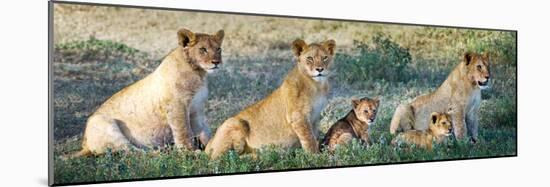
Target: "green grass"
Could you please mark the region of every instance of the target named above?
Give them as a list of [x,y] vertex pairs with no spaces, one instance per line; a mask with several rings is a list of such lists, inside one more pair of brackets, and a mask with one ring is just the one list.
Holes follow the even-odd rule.
[[[464,32],[459,34],[455,32],[443,33],[439,30],[426,30],[413,39],[420,41],[435,38],[448,41],[450,36],[457,41],[465,41],[467,44],[452,51],[443,51],[422,57],[411,55],[410,49],[402,45],[406,40],[380,34],[355,42],[354,50],[337,53],[334,64],[335,71],[331,78],[331,93],[328,105],[322,113],[320,124],[321,139],[331,124],[346,114],[350,109],[350,98],[366,96],[382,98],[375,125],[369,130],[374,144],[366,149],[357,143],[339,148],[333,153],[309,154],[300,149],[284,151],[271,146],[258,152],[257,159],[245,155],[241,157],[232,152],[215,161],[210,161],[204,153],[179,151],[171,148],[154,151],[117,152],[95,157],[61,160],[60,155],[80,150],[81,137],[87,117],[110,95],[150,73],[160,63],[159,59],[153,59],[146,53],[116,42],[93,39],[55,45],[54,58],[54,174],[55,183],[94,182],[116,180],[245,172],[373,164],[515,155],[517,135],[516,86],[515,36],[500,32]],[[388,132],[390,119],[396,106],[417,96],[434,90],[443,80],[460,59],[458,52],[465,49],[479,51],[493,51],[494,62],[491,66],[493,74],[491,89],[482,91],[480,141],[475,146],[465,142],[451,141],[447,144],[435,146],[433,152],[411,147],[394,147],[390,145],[392,137]],[[282,47],[269,54],[261,56],[225,56],[223,68],[217,73],[209,77],[210,96],[206,106],[208,122],[213,131],[226,119],[247,106],[263,98],[276,88],[293,64],[290,49]]]

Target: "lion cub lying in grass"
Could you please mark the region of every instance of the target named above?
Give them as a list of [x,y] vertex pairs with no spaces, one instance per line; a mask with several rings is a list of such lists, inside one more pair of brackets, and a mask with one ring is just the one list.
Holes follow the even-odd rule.
[[398,145],[404,143],[409,144],[413,144],[420,147],[431,150],[434,141],[439,144],[446,140],[448,136],[452,134],[452,121],[449,113],[443,113],[433,112],[431,115],[431,118],[428,130],[423,131],[419,130],[409,130],[399,134],[392,142],[393,145]]
[[374,123],[378,107],[379,107],[379,99],[371,99],[366,97],[358,100],[352,100],[353,109],[343,118],[334,123],[328,131],[323,141],[323,145],[326,146],[329,151],[333,152],[337,145],[341,145],[350,143],[352,139],[356,138],[360,140],[367,146],[369,145],[368,127]]

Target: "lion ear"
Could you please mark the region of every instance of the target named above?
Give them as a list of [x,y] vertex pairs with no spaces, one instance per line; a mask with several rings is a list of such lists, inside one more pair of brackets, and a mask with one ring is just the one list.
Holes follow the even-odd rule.
[[358,99],[352,99],[352,104],[353,108],[355,108],[360,104],[360,100]]
[[220,44],[223,42],[224,37],[225,33],[224,35],[224,30],[222,29],[218,31],[217,31],[214,36],[217,42]]
[[326,41],[322,44],[324,48],[328,50],[330,55],[334,55],[335,47],[335,41],[331,39],[330,39]]
[[189,30],[183,28],[179,30],[177,34],[178,36],[179,45],[183,47],[188,47],[195,44],[196,40],[196,37],[194,33]]
[[378,96],[373,99],[377,106],[379,106],[380,102],[380,98]]
[[438,121],[437,120],[439,114],[437,112],[433,112],[431,115],[431,123],[434,124]]
[[299,57],[306,48],[307,50],[307,46],[306,42],[300,39],[296,39],[292,44],[292,50],[293,54],[297,57]]
[[466,52],[464,55],[464,62],[467,64],[465,65],[469,65],[473,57],[473,53],[471,52]]

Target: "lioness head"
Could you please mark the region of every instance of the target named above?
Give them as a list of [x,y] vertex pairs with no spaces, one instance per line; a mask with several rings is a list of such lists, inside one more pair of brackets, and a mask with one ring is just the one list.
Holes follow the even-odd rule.
[[429,127],[433,134],[437,136],[442,136],[440,135],[446,136],[450,136],[452,133],[452,124],[450,116],[448,113],[442,113],[434,112],[431,114],[431,118]]
[[372,99],[365,97],[357,100],[355,99],[352,100],[353,110],[358,120],[362,121],[368,124],[368,125],[372,125],[374,123],[379,105],[380,102],[378,98]]
[[469,77],[470,81],[481,89],[486,89],[489,85],[490,79],[489,58],[487,53],[486,53],[482,55],[475,53],[474,53],[469,52],[464,55],[464,62],[466,65],[467,69],[467,73]]
[[311,78],[316,81],[321,81],[326,80],[326,78],[330,72],[329,67],[333,59],[335,52],[335,40],[328,40],[321,43],[313,43],[308,45],[302,39],[296,39],[292,44],[292,50],[297,60],[297,65],[300,71]]
[[206,34],[200,33],[194,33],[184,28],[179,30],[177,34],[178,36],[179,44],[183,49],[184,53],[186,53],[191,63],[194,63],[204,70],[210,73],[218,69],[220,64],[222,63],[221,51],[222,51],[221,47],[224,36],[224,31],[220,30],[213,35]]

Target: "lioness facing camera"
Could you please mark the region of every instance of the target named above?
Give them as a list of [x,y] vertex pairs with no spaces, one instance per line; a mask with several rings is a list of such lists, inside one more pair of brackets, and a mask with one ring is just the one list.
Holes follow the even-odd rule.
[[462,139],[469,133],[472,143],[477,141],[479,122],[479,110],[481,99],[481,90],[488,87],[490,78],[489,59],[487,52],[483,55],[469,52],[464,54],[462,62],[458,64],[443,83],[434,92],[415,98],[411,103],[399,105],[396,110],[391,121],[390,129],[390,133],[393,134],[400,130],[406,131],[411,129],[420,130],[427,130],[429,122],[429,116],[432,111],[443,111],[448,106],[456,106],[452,116],[454,133],[457,139]]
[[89,118],[87,122],[82,144],[82,150],[72,156],[79,156],[104,153],[107,149],[118,150],[124,150],[132,148],[148,148],[161,147],[171,144],[191,150],[197,149],[197,145],[193,141],[194,137],[198,137],[202,144],[206,144],[210,137],[210,129],[205,123],[204,106],[208,93],[206,78],[207,72],[214,72],[222,62],[221,51],[221,46],[224,36],[223,29],[212,35],[192,32],[186,29],[182,29],[177,32],[179,46],[168,54],[155,71],[141,80],[119,91],[103,103]]
[[228,119],[218,128],[214,136],[207,146],[205,151],[213,160],[233,148],[238,154],[248,153],[267,145],[274,145],[286,149],[300,146],[308,152],[317,153],[319,149],[317,140],[318,132],[318,123],[321,111],[326,106],[329,87],[327,77],[335,52],[335,40],[330,40],[320,43],[313,43],[308,45],[302,40],[297,39],[292,44],[292,50],[297,60],[295,67],[288,74],[280,87],[264,99],[246,108],[235,116]]

